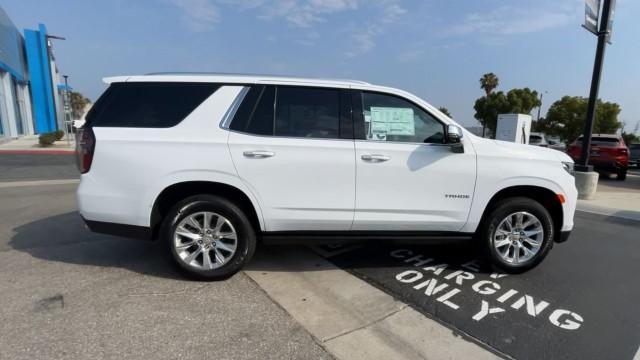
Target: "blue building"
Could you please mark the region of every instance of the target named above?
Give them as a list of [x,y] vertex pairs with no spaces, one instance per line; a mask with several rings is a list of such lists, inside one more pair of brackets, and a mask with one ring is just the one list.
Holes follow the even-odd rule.
[[57,68],[50,38],[44,25],[40,23],[37,30],[25,30],[23,35],[15,26],[4,10],[0,6],[0,140],[10,138],[52,131],[63,128],[64,120],[64,108],[62,103],[64,86],[60,84],[60,75]]

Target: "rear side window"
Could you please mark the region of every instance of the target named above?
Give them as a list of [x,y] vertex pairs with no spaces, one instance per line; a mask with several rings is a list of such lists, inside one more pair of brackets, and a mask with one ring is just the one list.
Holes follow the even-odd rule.
[[134,82],[128,83],[113,83],[96,103],[86,118],[88,126],[99,127],[123,127],[166,128],[177,125],[205,100],[218,89],[221,85],[206,83],[184,83]]
[[340,95],[338,90],[330,89],[312,88],[278,87],[277,96],[276,113],[275,136],[283,136],[317,138],[338,138],[339,127]]
[[352,138],[352,131],[351,120],[349,116],[351,103],[348,93],[341,94],[341,90],[335,89],[286,86],[252,86],[237,111],[229,129],[252,134],[291,137],[318,138],[339,138],[341,132],[344,138]]

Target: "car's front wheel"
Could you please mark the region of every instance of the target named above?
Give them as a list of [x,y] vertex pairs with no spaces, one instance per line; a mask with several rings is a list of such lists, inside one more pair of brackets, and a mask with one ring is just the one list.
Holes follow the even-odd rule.
[[479,235],[488,258],[494,266],[508,273],[519,273],[533,268],[544,259],[552,247],[554,235],[553,219],[547,209],[533,199],[522,197],[504,199],[495,205],[490,213],[484,220]]
[[227,199],[210,195],[196,195],[183,200],[174,206],[166,217],[161,230],[164,243],[178,267],[189,276],[200,279],[211,280],[225,279],[239,271],[250,259],[255,251],[256,243],[256,235],[250,221],[241,209]]

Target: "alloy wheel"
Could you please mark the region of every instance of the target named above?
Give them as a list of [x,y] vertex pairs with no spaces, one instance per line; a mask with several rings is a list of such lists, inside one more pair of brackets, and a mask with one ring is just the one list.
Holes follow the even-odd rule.
[[228,263],[235,253],[237,248],[237,232],[229,220],[223,216],[213,212],[204,211],[191,214],[184,218],[177,226],[174,232],[173,241],[173,245],[176,253],[183,263],[198,270],[207,270],[216,269]]
[[521,211],[510,214],[499,223],[493,235],[493,244],[498,255],[506,262],[510,264],[516,265],[524,263],[530,260],[540,251],[544,238],[544,229],[539,219],[531,213]]

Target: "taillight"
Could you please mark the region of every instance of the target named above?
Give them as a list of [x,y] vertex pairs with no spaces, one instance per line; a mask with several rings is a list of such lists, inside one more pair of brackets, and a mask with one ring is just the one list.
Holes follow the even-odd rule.
[[82,174],[83,174],[89,171],[92,163],[93,155],[95,147],[95,137],[92,130],[89,126],[88,128],[82,128],[78,130],[76,151],[77,153],[77,162],[78,168]]
[[580,151],[580,147],[575,145],[570,145],[567,152],[572,156],[578,156]]
[[621,155],[628,155],[628,149],[626,148],[618,148],[617,151],[618,149],[618,154]]

